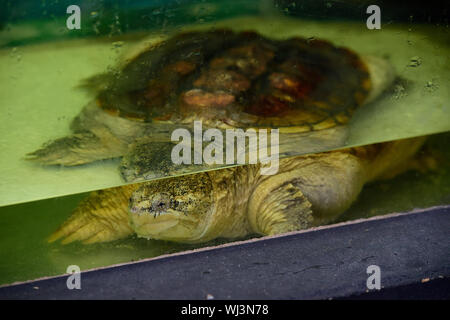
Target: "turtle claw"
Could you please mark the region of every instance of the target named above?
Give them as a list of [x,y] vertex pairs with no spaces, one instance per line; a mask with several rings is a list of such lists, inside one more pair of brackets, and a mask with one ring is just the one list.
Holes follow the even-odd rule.
[[[73,234],[79,229],[88,223],[89,223],[89,217],[85,214],[79,212],[74,214],[62,225],[54,232],[47,238],[47,242],[51,243],[56,241],[62,239],[66,240],[69,236]],[[65,241],[65,244],[70,242]]]
[[[101,222],[101,221],[92,220],[79,229],[71,233],[66,235],[64,239],[62,239],[61,243],[63,244],[67,244],[71,243],[75,241],[84,241],[94,236],[100,232],[101,232],[104,227],[105,227]],[[113,239],[115,238],[109,238],[107,237],[103,239],[99,239],[99,241],[98,242],[115,240]]]
[[[75,241],[83,241],[92,237],[102,230],[105,226],[101,221],[85,212],[76,213],[53,233],[49,237],[47,240],[50,243],[60,239],[62,244],[68,244]],[[103,240],[107,242],[107,239]]]
[[51,141],[43,146],[39,149],[26,155],[24,159],[38,162],[47,165],[53,165],[74,166],[89,163],[98,160],[119,157],[126,151],[126,145],[118,139],[113,136],[107,129],[97,128],[94,133],[89,131],[76,133],[72,135]]
[[91,244],[100,242],[111,241],[116,239],[113,232],[111,230],[105,229],[100,231],[94,235],[82,241],[83,244]]
[[78,215],[77,214],[67,221],[59,228],[55,232],[51,234],[47,240],[50,243],[61,239],[61,244],[68,244],[79,240],[85,244],[89,244],[101,242],[107,242],[123,238],[132,233],[127,225],[123,225],[119,226],[104,219],[88,214],[82,213]]
[[134,233],[128,224],[128,200],[135,187],[131,186],[124,186],[100,191],[92,192],[89,197],[82,202],[75,210],[71,217],[53,233],[46,239],[50,243],[61,239],[61,244],[66,244],[77,241],[81,241],[87,244],[101,242],[106,242],[124,238]]
[[91,162],[90,157],[87,153],[82,151],[96,144],[98,139],[92,133],[88,133],[77,134],[51,141],[43,146],[43,147],[33,152],[27,154],[25,159],[48,165],[58,165],[73,166]]

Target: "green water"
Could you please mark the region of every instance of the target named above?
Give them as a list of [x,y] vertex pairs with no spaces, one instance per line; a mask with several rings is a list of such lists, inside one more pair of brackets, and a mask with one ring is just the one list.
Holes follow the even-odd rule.
[[[161,241],[151,241],[134,237],[105,244],[83,245],[76,243],[65,245],[57,243],[48,244],[45,240],[70,214],[77,204],[86,194],[78,195],[45,200],[0,208],[0,284],[33,279],[45,276],[64,274],[68,265],[78,265],[83,270],[123,263],[196,248],[196,246],[179,244]],[[450,204],[450,132],[430,137],[427,143],[437,158],[439,164],[437,170],[424,173],[413,171],[408,172],[388,181],[379,182],[366,186],[355,203],[338,221],[350,220],[397,212],[406,212],[414,209],[446,204]],[[207,246],[216,245],[224,241],[220,240],[202,245]]]
[[[349,124],[349,138],[339,147],[360,145],[443,132],[430,138],[427,144],[438,160],[438,169],[422,173],[411,171],[388,181],[379,182],[366,186],[355,203],[338,221],[344,221],[440,205],[450,204],[450,38],[447,25],[400,23],[393,21],[383,21],[382,30],[368,30],[364,21],[331,20],[324,17],[318,20],[289,18],[272,12],[268,15],[238,16],[258,12],[257,1],[234,1],[232,7],[229,2],[213,1],[198,5],[194,2],[186,14],[175,5],[169,10],[152,9],[148,25],[138,26],[141,16],[133,16],[129,30],[112,7],[88,13],[92,18],[79,35],[65,29],[65,15],[52,18],[47,15],[35,21],[14,21],[4,27],[5,20],[0,22],[0,55],[0,285],[42,277],[64,274],[68,265],[78,265],[83,270],[139,260],[196,248],[196,246],[140,239],[134,237],[105,244],[83,245],[75,243],[64,246],[58,243],[48,244],[45,239],[66,219],[88,191],[123,185],[117,168],[121,160],[108,160],[77,167],[44,167],[24,160],[24,155],[36,149],[49,140],[70,134],[69,124],[84,106],[92,100],[92,96],[76,88],[81,80],[110,69],[140,50],[143,44],[155,43],[174,32],[188,30],[226,27],[235,30],[255,30],[266,36],[281,39],[297,36],[308,38],[322,38],[352,49],[361,54],[383,57],[391,62],[399,79],[379,100],[358,110]],[[185,18],[181,20],[168,19],[170,25],[158,28],[157,23],[166,24],[165,20],[171,13]],[[102,13],[109,16],[99,25],[94,18]],[[43,0],[40,5],[45,12],[52,4]],[[225,242],[220,239],[202,246],[212,246]],[[323,146],[313,151],[324,151],[328,146]],[[152,24],[151,32],[142,30]],[[412,61],[421,61],[413,66]]]
[[[64,245],[57,243],[48,244],[45,239],[66,219],[77,205],[88,194],[81,194],[73,196],[69,196],[10,206],[0,208],[0,284],[10,283],[38,278],[45,276],[64,274],[69,265],[77,265],[83,270],[139,260],[201,247],[191,245],[152,240],[140,239],[133,236],[127,239],[112,242],[89,245],[83,245],[79,243]],[[225,242],[223,239],[202,245],[204,246],[215,245]]]
[[[112,38],[80,39],[21,46],[0,50],[0,124],[0,143],[2,150],[0,161],[0,206],[79,193],[116,186],[123,184],[117,169],[119,160],[101,161],[75,168],[45,167],[24,160],[24,155],[39,148],[44,142],[69,134],[69,124],[72,119],[93,97],[75,88],[80,80],[106,70],[139,48],[138,42],[157,42],[160,37],[154,32],[149,36],[142,32],[134,35],[125,35]],[[450,80],[450,48],[447,34],[444,27],[401,24],[387,24],[380,30],[370,31],[360,22],[309,21],[275,16],[268,19],[259,16],[236,18],[198,25],[179,27],[176,31],[215,27],[227,27],[237,30],[256,30],[265,35],[276,38],[286,38],[294,36],[325,38],[337,44],[349,47],[360,53],[389,58],[402,82],[396,85],[376,102],[358,109],[350,124],[350,136],[344,145],[359,145],[446,131],[450,131],[450,94],[448,87]],[[411,58],[419,56],[422,64],[410,68]],[[122,40],[121,46],[117,46],[117,41]]]

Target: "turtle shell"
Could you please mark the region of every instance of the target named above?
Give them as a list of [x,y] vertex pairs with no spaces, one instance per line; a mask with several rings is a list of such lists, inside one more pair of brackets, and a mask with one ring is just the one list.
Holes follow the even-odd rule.
[[148,122],[168,120],[176,122],[191,121],[197,117],[215,119],[236,127],[295,127],[302,131],[325,129],[348,121],[355,108],[363,104],[371,88],[370,77],[366,66],[357,54],[348,49],[337,47],[327,41],[295,37],[285,40],[273,40],[253,32],[235,32],[228,30],[215,30],[182,33],[144,51],[126,64],[112,79],[105,89],[98,92],[97,101],[99,106],[110,113],[120,116]]

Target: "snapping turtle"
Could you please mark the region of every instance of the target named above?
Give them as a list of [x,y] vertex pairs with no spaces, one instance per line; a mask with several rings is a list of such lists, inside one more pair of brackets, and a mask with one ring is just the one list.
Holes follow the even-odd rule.
[[77,207],[71,217],[48,238],[50,242],[62,238],[63,244],[78,240],[86,243],[103,242],[123,238],[135,233],[140,237],[190,243],[204,242],[216,238],[238,238],[253,234],[270,235],[304,229],[330,222],[346,210],[356,198],[365,183],[378,179],[389,178],[417,164],[414,155],[424,142],[425,137],[420,137],[348,149],[281,159],[279,173],[269,176],[260,175],[259,164],[242,166],[135,184],[94,192]]
[[[120,71],[92,78],[86,85],[96,92],[96,98],[72,122],[73,135],[53,141],[28,156],[32,159],[47,164],[77,165],[108,158],[122,157],[121,173],[127,182],[149,177],[163,167],[173,146],[169,140],[171,129],[190,125],[195,120],[201,120],[204,127],[224,129],[231,128],[279,128],[289,140],[290,135],[321,132],[321,136],[332,141],[340,141],[335,128],[345,127],[355,109],[375,99],[393,81],[394,73],[387,61],[374,57],[363,57],[345,48],[339,48],[324,40],[294,38],[283,40],[269,39],[253,32],[236,33],[228,30],[182,33],[143,51],[124,65]],[[80,204],[71,217],[49,238],[50,242],[62,238],[64,243],[79,240],[89,243],[119,239],[134,233],[142,237],[194,243],[207,241],[216,237],[235,238],[254,233],[268,235],[303,229],[330,221],[346,209],[356,197],[364,183],[400,171],[421,145],[423,139],[413,139],[338,151],[280,159],[278,175],[266,176],[260,174],[261,163],[126,186],[94,192]]]
[[[269,39],[254,32],[235,32],[228,30],[183,32],[143,51],[126,63],[119,71],[96,76],[86,81],[85,86],[97,93],[95,100],[84,108],[71,124],[72,135],[49,142],[40,149],[28,154],[28,159],[51,165],[56,164],[67,166],[79,165],[103,159],[122,157],[121,174],[126,181],[137,181],[155,177],[155,173],[170,174],[175,165],[170,161],[170,152],[174,146],[169,137],[173,129],[191,125],[194,120],[201,120],[204,128],[279,128],[281,134],[286,133],[280,140],[288,141],[297,152],[305,138],[294,140],[295,134],[325,132],[321,135],[337,147],[343,138],[333,129],[345,127],[355,109],[373,100],[392,82],[394,73],[388,62],[375,57],[362,57],[348,49],[337,47],[327,41],[314,39],[293,38],[285,40]],[[191,169],[178,167],[178,173]],[[312,144],[320,144],[320,140],[312,140]]]

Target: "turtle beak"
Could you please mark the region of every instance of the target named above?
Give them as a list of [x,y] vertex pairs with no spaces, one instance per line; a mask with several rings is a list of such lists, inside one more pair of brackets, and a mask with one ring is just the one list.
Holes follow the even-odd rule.
[[129,211],[134,214],[153,214],[155,217],[166,214],[170,208],[170,197],[164,194],[159,194],[159,193],[151,196],[147,198],[138,198],[134,194],[130,200],[130,204]]
[[135,228],[135,231],[137,235],[148,237],[149,236],[153,237],[177,225],[180,222],[176,219],[171,219],[167,220],[158,222],[150,222],[142,224]]
[[129,211],[134,214],[141,214],[150,212],[151,205],[149,200],[145,201],[142,201],[138,203],[135,203],[129,207]]
[[169,208],[169,209],[155,213],[152,213],[151,206],[153,205],[148,203],[150,201],[144,201],[137,204],[130,206],[129,210],[131,214],[140,215],[151,215],[153,214],[154,219],[161,220],[162,215],[163,216],[170,216],[177,219],[185,221],[191,221],[195,223],[196,219],[189,215],[183,214],[175,210]]
[[175,234],[179,233],[178,229],[182,229],[189,225],[197,221],[193,218],[171,209],[169,209],[163,213],[151,215],[151,213],[147,214],[146,210],[142,210],[138,208],[130,208],[130,225],[134,230],[138,236],[149,238],[158,239],[167,232]]

